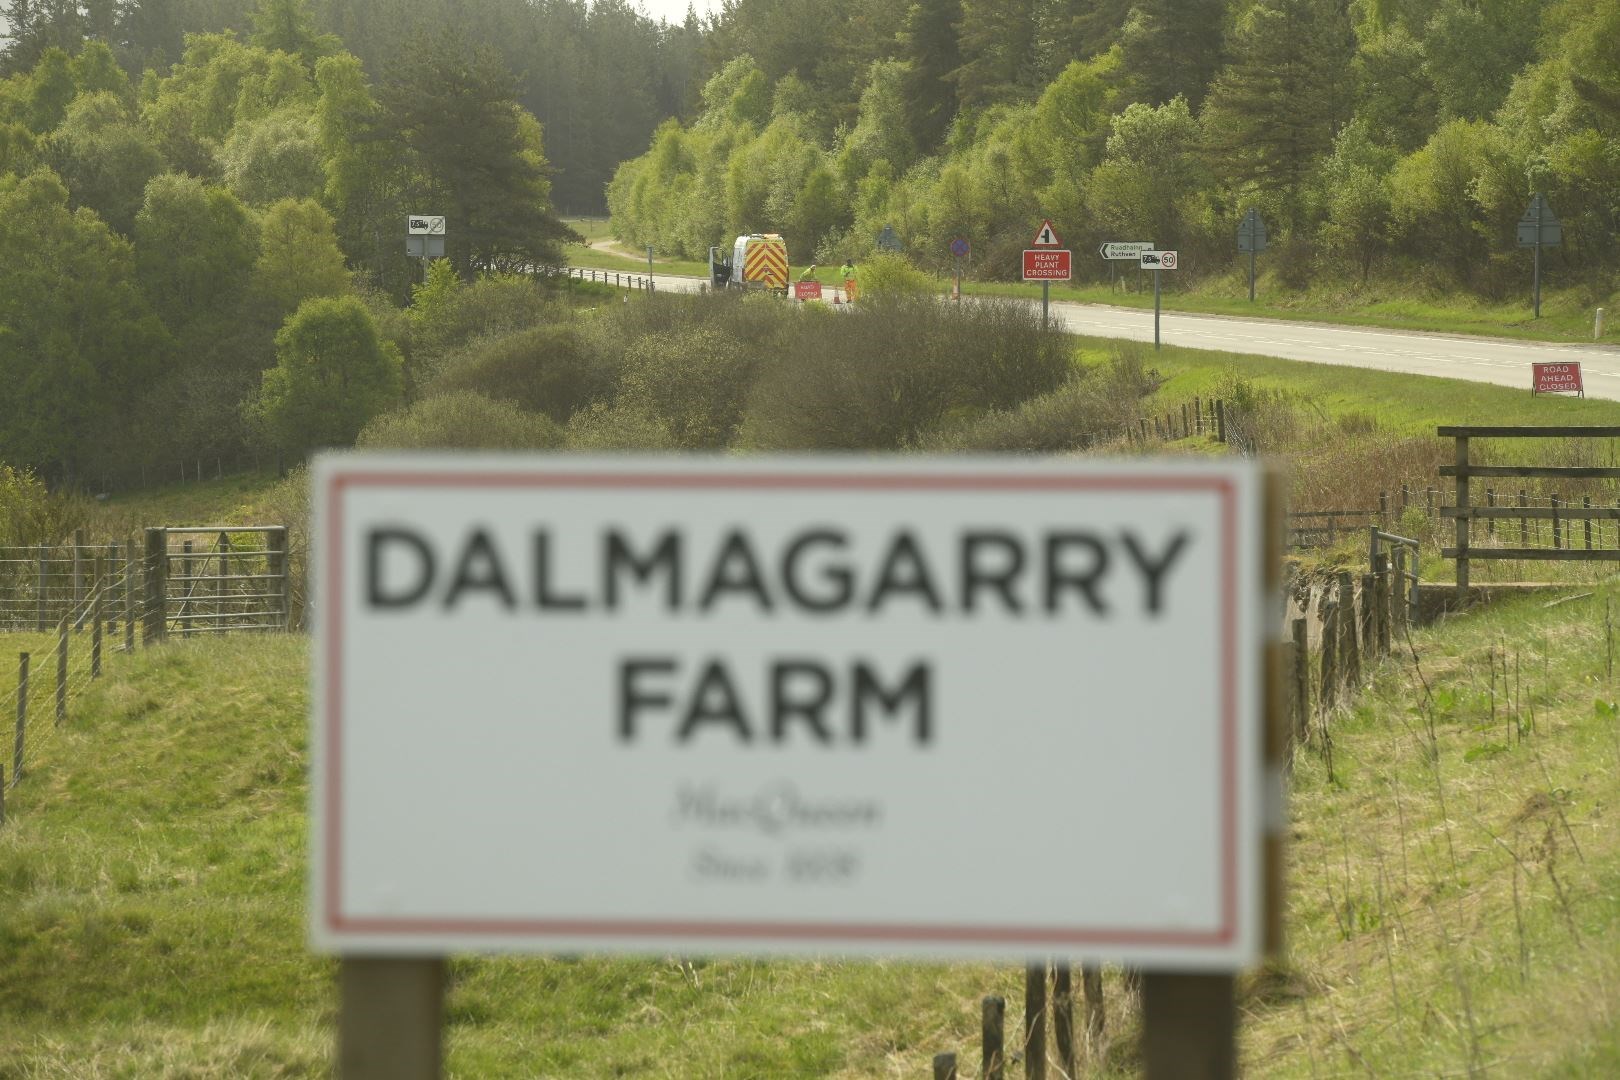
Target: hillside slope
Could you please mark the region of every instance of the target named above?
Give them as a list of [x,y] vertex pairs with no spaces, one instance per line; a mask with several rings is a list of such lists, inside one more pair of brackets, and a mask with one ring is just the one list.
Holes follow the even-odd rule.
[[[1244,1058],[1255,1075],[1614,1075],[1620,1067],[1620,835],[1609,820],[1620,801],[1620,711],[1613,703],[1610,614],[1620,586],[1550,608],[1534,599],[1455,619],[1414,636],[1418,659],[1392,660],[1371,674],[1369,689],[1331,724],[1331,764],[1320,737],[1295,760],[1288,958],[1243,982]],[[291,637],[194,641],[109,659],[109,675],[76,702],[70,727],[41,742],[37,765],[7,797],[8,821],[0,831],[0,1077],[322,1076],[329,1070],[334,967],[304,946],[306,641]],[[975,1062],[981,994],[1004,994],[1015,1025],[1023,973],[1015,966],[613,959],[464,959],[452,965],[450,1068],[455,1076],[889,1077],[925,1075],[932,1054],[947,1049]],[[1129,1074],[1136,1009],[1110,971],[1108,1043],[1092,1075]],[[1089,807],[1076,791],[1076,830],[1117,809]],[[978,872],[966,852],[958,872]]]

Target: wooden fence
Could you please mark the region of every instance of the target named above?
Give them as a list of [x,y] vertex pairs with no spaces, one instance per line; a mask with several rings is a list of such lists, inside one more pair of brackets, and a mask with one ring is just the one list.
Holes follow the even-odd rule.
[[[1438,436],[1455,439],[1455,463],[1439,468],[1439,476],[1456,478],[1453,505],[1442,507],[1440,516],[1455,519],[1455,545],[1441,550],[1444,557],[1455,560],[1458,594],[1468,590],[1472,560],[1620,561],[1620,534],[1613,548],[1594,542],[1594,523],[1620,520],[1620,498],[1613,506],[1595,505],[1590,495],[1583,495],[1578,503],[1555,494],[1532,505],[1526,490],[1520,489],[1516,505],[1498,500],[1494,491],[1487,491],[1485,506],[1473,503],[1473,478],[1532,478],[1571,481],[1620,480],[1620,468],[1591,466],[1486,466],[1469,460],[1471,438],[1620,438],[1620,427],[1594,426],[1440,426]],[[1517,522],[1520,546],[1475,545],[1473,522],[1485,521],[1488,537],[1494,541],[1497,521]],[[1551,546],[1531,546],[1528,541],[1530,525],[1536,524],[1539,539],[1541,520],[1550,522]],[[1575,524],[1579,522],[1582,543],[1577,544]]]

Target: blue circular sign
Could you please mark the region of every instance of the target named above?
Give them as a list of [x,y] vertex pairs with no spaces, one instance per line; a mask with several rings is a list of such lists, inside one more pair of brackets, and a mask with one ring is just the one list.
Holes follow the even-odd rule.
[[968,241],[961,238],[955,238],[950,245],[950,249],[953,255],[957,257],[963,257],[967,255],[970,249]]

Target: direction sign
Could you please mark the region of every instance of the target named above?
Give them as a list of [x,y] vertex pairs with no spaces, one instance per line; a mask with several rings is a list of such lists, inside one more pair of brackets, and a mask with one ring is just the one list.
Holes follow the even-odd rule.
[[1151,242],[1105,242],[1098,249],[1101,257],[1106,260],[1120,260],[1137,261],[1142,251],[1154,250],[1155,245]]
[[1140,254],[1140,269],[1152,269],[1173,270],[1177,268],[1178,262],[1178,251],[1145,251]]
[[1254,253],[1266,251],[1268,244],[1267,230],[1257,210],[1251,208],[1246,213],[1239,226],[1237,236],[1239,253]]
[[963,238],[954,238],[950,244],[950,250],[953,256],[960,258],[967,256],[970,250],[970,246],[969,241]]
[[1061,242],[1058,238],[1049,219],[1043,221],[1035,236],[1031,246],[1036,247],[1048,247],[1055,248],[1061,246]]
[[443,235],[446,231],[446,218],[441,215],[408,215],[407,235]]
[[[430,956],[473,950],[665,954],[897,954],[1012,958],[1059,954],[1176,970],[1231,971],[1256,961],[1262,949],[1265,823],[1287,821],[1280,782],[1265,768],[1263,669],[1268,627],[1262,473],[1252,460],[1150,462],[826,457],[678,458],[349,453],[318,458],[313,471],[314,657],[310,925],[316,947],[332,952]],[[996,874],[940,875],[974,849],[1039,871],[1027,888],[1009,890]],[[961,793],[986,777],[1018,777],[1020,828]],[[1074,791],[1100,806],[1134,807],[1099,830],[1074,830]]]
[[1520,219],[1517,230],[1519,247],[1556,246],[1561,245],[1561,224],[1541,194],[1536,193],[1525,213]]
[[1057,250],[1043,249],[1024,249],[1022,262],[1023,280],[1032,281],[1071,280],[1071,251],[1064,249]]

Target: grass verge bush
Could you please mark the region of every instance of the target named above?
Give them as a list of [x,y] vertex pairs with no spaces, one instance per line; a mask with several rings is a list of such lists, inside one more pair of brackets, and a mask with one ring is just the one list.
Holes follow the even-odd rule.
[[551,449],[563,445],[562,427],[545,414],[528,412],[508,402],[498,401],[470,391],[459,391],[426,398],[405,409],[376,418],[362,430],[354,445],[362,449],[441,449],[502,450]]
[[545,415],[560,424],[583,407],[612,393],[613,373],[598,362],[595,351],[577,323],[571,322],[537,326],[497,336],[478,339],[444,359],[438,376],[426,388],[427,395],[471,391]]
[[1116,352],[1105,366],[1077,373],[1057,389],[1007,409],[995,409],[976,417],[944,425],[919,439],[918,449],[939,452],[1055,453],[1079,450],[1106,441],[1141,413],[1140,401],[1155,390],[1156,382],[1142,366],[1139,348],[1129,347]]
[[1067,337],[1041,328],[1038,314],[1026,306],[994,301],[952,302],[940,299],[887,296],[864,301],[847,313],[811,310],[799,313],[805,322],[784,350],[762,362],[739,436],[740,445],[771,450],[840,449],[896,449],[911,443],[952,413],[1008,408],[1060,386],[1071,372]]

